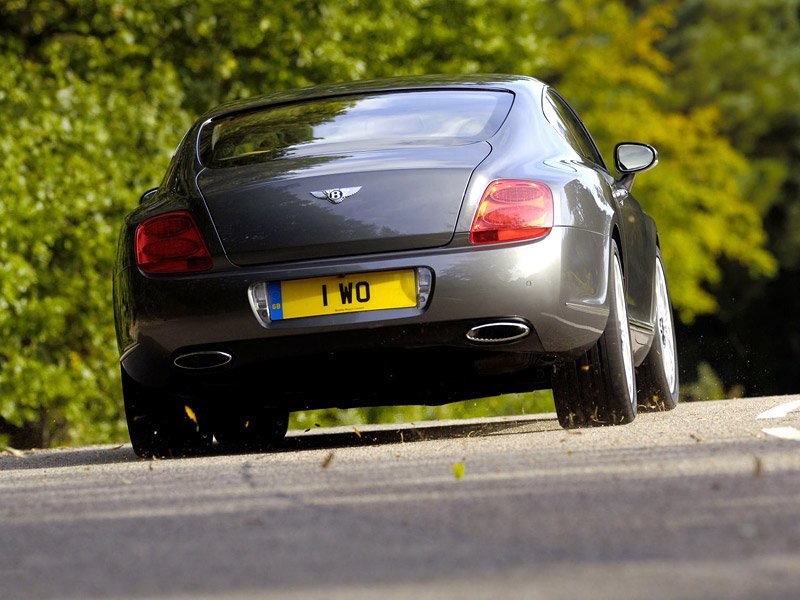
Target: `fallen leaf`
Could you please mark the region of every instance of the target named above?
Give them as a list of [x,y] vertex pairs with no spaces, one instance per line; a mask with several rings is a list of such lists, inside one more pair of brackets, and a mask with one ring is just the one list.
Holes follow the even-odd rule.
[[332,450],[325,458],[321,464],[321,468],[326,469],[329,467],[332,462],[334,458],[334,453]]
[[362,438],[361,433],[357,427],[353,426],[354,433],[358,436],[356,437]]
[[5,446],[7,447],[3,447],[2,452],[12,456],[20,458],[25,456],[25,453],[9,446]]
[[453,469],[454,475],[456,480],[459,480],[463,478],[465,473],[465,468],[464,463],[460,462],[453,465]]
[[197,418],[195,412],[187,405],[184,406],[185,412],[191,421],[192,420],[197,426]]
[[109,449],[111,451],[116,451],[124,447],[124,444],[120,444]]

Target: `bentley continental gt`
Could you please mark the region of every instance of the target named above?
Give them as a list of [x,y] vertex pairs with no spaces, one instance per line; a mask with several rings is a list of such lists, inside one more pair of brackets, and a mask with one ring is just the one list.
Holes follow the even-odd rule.
[[114,303],[125,411],[133,447],[140,457],[177,456],[207,451],[215,438],[223,450],[267,449],[286,433],[289,411],[328,407],[442,403],[552,387],[559,424],[566,428],[630,423],[641,408],[671,410],[678,399],[678,370],[671,306],[656,226],[631,193],[635,174],[657,165],[657,151],[646,143],[622,142],[614,150],[614,175],[576,112],[554,88],[528,76],[492,76],[406,78],[323,86],[251,98],[215,108],[197,120],[182,139],[158,188],[147,191],[122,226],[114,278]]

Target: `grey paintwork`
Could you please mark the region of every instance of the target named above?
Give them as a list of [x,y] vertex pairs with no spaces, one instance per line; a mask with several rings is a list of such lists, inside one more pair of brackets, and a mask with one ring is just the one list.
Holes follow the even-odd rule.
[[[196,180],[206,202],[228,257],[237,265],[252,265],[313,258],[437,247],[446,245],[453,237],[459,210],[471,172],[492,150],[486,142],[460,146],[423,148],[398,148],[331,156],[291,158],[224,169],[203,169]],[[337,204],[312,196],[314,190],[344,188],[352,185],[361,187],[358,193]]]
[[[610,240],[615,237],[621,247],[636,364],[643,360],[652,339],[653,272],[656,241],[655,225],[629,193],[615,199],[613,191],[629,187],[629,181],[618,181],[603,167],[581,157],[545,118],[541,104],[547,86],[530,78],[502,76],[456,79],[428,78],[318,88],[241,102],[215,110],[198,120],[181,144],[157,193],[128,217],[121,236],[118,264],[114,279],[116,323],[123,368],[143,385],[168,385],[177,377],[171,360],[178,354],[194,349],[237,350],[225,376],[235,381],[237,369],[280,355],[282,346],[300,352],[289,340],[308,340],[308,353],[337,351],[337,338],[362,333],[366,342],[378,344],[376,350],[409,347],[476,348],[463,337],[470,325],[511,317],[531,323],[533,335],[491,351],[541,356],[546,360],[584,350],[600,337],[608,316],[607,291]],[[484,143],[418,154],[419,169],[402,169],[393,153],[313,162],[267,180],[259,176],[249,185],[241,171],[232,179],[203,172],[196,145],[201,125],[213,117],[273,103],[373,90],[432,88],[506,89],[515,95],[513,107],[498,132]],[[427,307],[297,319],[260,325],[248,303],[247,290],[252,283],[418,266],[430,267],[434,274],[434,289]],[[548,184],[554,195],[554,229],[542,240],[471,247],[467,233],[486,185],[498,178],[529,179]],[[212,272],[164,277],[145,276],[133,265],[133,233],[138,223],[156,214],[182,208],[192,210],[215,258]],[[336,206],[305,193],[329,187],[378,185],[383,177],[391,181],[385,215],[375,215],[372,224],[387,235],[352,243],[336,226],[341,220],[362,219],[352,198]],[[292,236],[305,225],[288,220],[266,230],[278,241],[270,249],[259,236],[259,194],[270,185],[294,202],[300,197],[318,222],[311,230],[320,234],[329,218],[332,231],[328,239],[296,243]],[[391,209],[404,197],[436,198],[424,195],[439,174],[447,189],[447,201],[419,222]],[[227,214],[219,207],[235,201],[239,209]],[[295,204],[287,219],[302,219]],[[381,328],[398,334],[375,338]],[[349,168],[360,160],[370,167]]]

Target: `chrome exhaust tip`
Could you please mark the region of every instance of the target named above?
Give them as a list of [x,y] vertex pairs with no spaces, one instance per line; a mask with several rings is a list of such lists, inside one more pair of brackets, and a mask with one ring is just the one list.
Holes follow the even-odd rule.
[[179,356],[174,359],[174,365],[179,368],[189,370],[200,370],[217,368],[228,364],[232,359],[232,355],[226,352],[218,351],[200,351],[184,354]]
[[496,322],[483,324],[475,326],[468,330],[466,337],[470,342],[477,343],[491,344],[508,343],[519,340],[529,335],[531,330],[529,326],[524,323],[509,321],[507,322]]

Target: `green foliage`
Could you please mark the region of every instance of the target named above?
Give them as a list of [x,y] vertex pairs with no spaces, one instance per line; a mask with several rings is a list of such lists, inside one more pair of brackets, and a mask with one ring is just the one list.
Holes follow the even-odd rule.
[[758,208],[744,195],[744,184],[752,174],[743,156],[719,133],[719,110],[713,105],[697,105],[682,111],[670,110],[672,89],[669,84],[674,69],[670,60],[657,46],[674,23],[672,3],[658,3],[636,16],[621,3],[598,0],[564,1],[552,26],[561,43],[552,45],[544,77],[553,82],[576,107],[607,158],[611,155],[615,143],[624,140],[646,141],[656,146],[661,156],[658,168],[637,178],[634,193],[657,222],[674,305],[687,322],[698,314],[712,312],[718,305],[711,289],[720,279],[719,257],[723,257],[740,263],[756,274],[772,274],[776,261],[762,248],[765,241]]
[[714,370],[709,363],[702,361],[697,366],[697,372],[696,379],[692,382],[683,386],[681,390],[681,401],[698,401],[717,400],[729,398],[737,398],[742,396],[742,388],[735,386],[726,390],[722,381],[719,376]]
[[547,390],[520,394],[509,394],[476,400],[463,401],[441,406],[392,406],[370,407],[359,409],[329,409],[297,412],[291,414],[289,429],[307,429],[315,427],[358,425],[372,423],[401,423],[448,419],[455,419],[521,415],[555,411],[551,392]]
[[[180,107],[181,94],[170,66],[154,63],[149,70],[125,63],[126,43],[112,35],[86,35],[93,19],[91,12],[61,24],[67,9],[52,11],[49,23],[36,11],[22,22],[17,3],[7,6],[13,17],[0,16],[5,27],[19,25],[13,36],[6,31],[0,40],[0,98],[3,108],[0,135],[4,184],[0,190],[0,421],[19,445],[99,441],[120,436],[123,430],[118,401],[118,371],[110,317],[111,275],[117,234],[122,215],[135,203],[138,191],[158,179],[170,147],[190,120]],[[39,3],[40,10],[47,11],[57,3]]]
[[[743,190],[777,189],[786,173],[773,163],[755,171],[720,133],[731,106],[715,103],[712,95],[697,102],[675,97],[673,63],[658,47],[674,23],[674,4],[660,5],[635,13],[621,0],[534,2],[527,0],[273,0],[209,0],[199,3],[171,0],[145,4],[134,0],[6,0],[0,7],[0,147],[4,182],[0,190],[0,435],[8,434],[15,445],[44,445],[124,439],[112,318],[110,281],[118,226],[141,192],[157,183],[184,131],[198,114],[226,100],[313,84],[398,75],[433,73],[507,72],[534,75],[553,82],[577,105],[608,158],[613,143],[628,138],[653,142],[661,149],[662,166],[637,180],[636,192],[658,221],[675,303],[687,319],[716,308],[713,286],[719,279],[718,258],[725,257],[756,273],[771,273],[775,263],[763,249],[764,236],[759,217],[770,200],[752,202]],[[359,422],[531,412],[532,397],[516,396],[436,409],[368,409],[358,414]],[[688,50],[678,58],[696,64]]]
[[698,360],[708,360],[728,387],[739,384],[749,394],[783,393],[800,390],[800,376],[796,367],[800,359],[800,314],[796,309],[796,292],[800,287],[800,102],[800,0],[751,0],[742,3],[723,0],[684,0],[679,6],[677,28],[660,44],[676,65],[671,77],[672,107],[684,111],[711,105],[718,113],[717,127],[748,160],[743,186],[744,195],[759,212],[768,238],[767,247],[779,261],[780,270],[772,281],[743,269],[740,264],[722,262],[722,277],[714,290],[719,307],[714,316],[703,319],[683,336],[682,347]]
[[679,15],[685,26],[665,47],[675,58],[676,70],[674,78],[677,106],[716,105],[720,114],[719,127],[741,151],[751,157],[751,176],[747,190],[752,201],[765,216],[770,209],[776,215],[770,231],[774,250],[783,264],[791,268],[800,266],[800,210],[796,201],[800,185],[800,106],[797,101],[800,96],[800,0],[753,0],[742,3],[732,3],[721,0],[703,1],[693,0],[682,5]]

